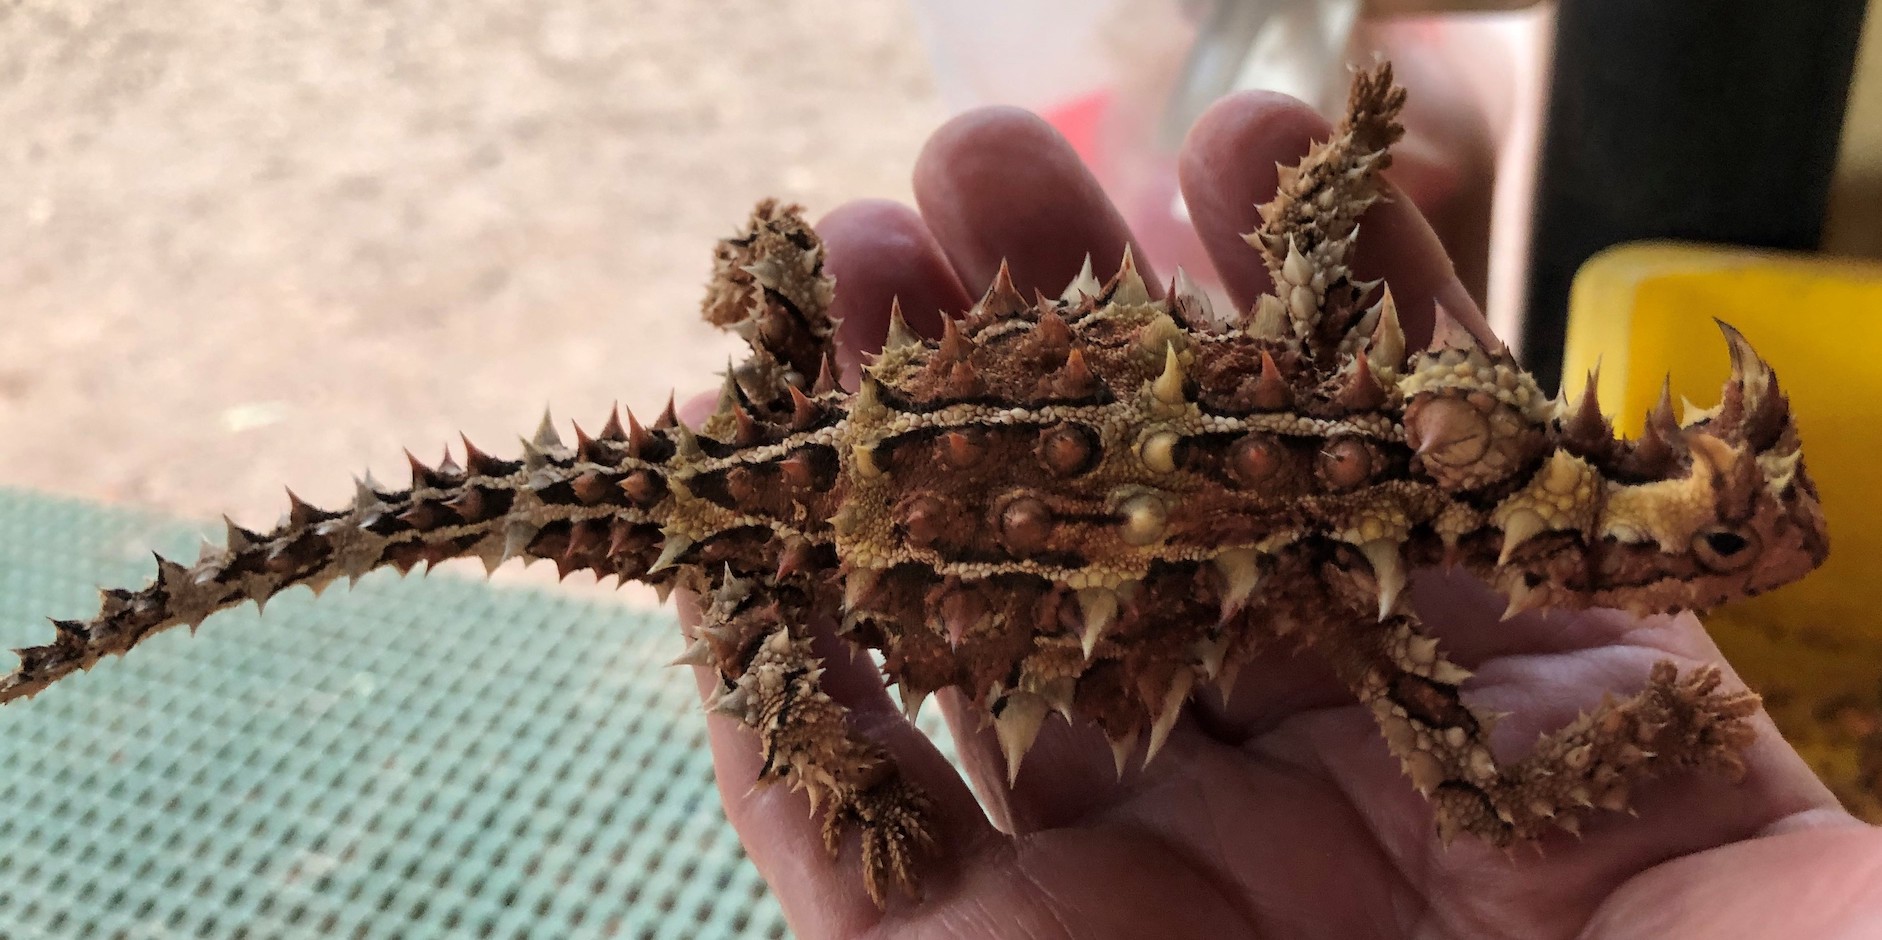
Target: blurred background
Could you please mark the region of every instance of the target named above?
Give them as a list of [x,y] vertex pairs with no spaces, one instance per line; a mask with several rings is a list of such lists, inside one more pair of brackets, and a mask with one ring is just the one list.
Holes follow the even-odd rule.
[[598,425],[613,401],[655,410],[671,390],[709,387],[737,345],[699,322],[696,309],[714,241],[740,225],[754,200],[771,193],[824,211],[854,196],[908,197],[907,171],[924,136],[944,115],[908,6],[860,0],[795,3],[564,0],[456,5],[358,0],[251,4],[103,2],[0,2],[0,407],[0,482],[212,520],[223,511],[252,526],[273,523],[286,485],[319,504],[351,498],[350,474],[370,467],[388,481],[405,478],[403,447],[432,460],[458,432],[505,450],[552,405],[559,419]]
[[[908,173],[927,134],[953,112],[996,101],[1038,110],[1085,155],[1162,269],[1212,280],[1176,198],[1171,159],[1187,125],[1212,99],[1242,87],[1278,88],[1329,110],[1341,100],[1349,64],[1389,55],[1413,96],[1393,181],[1433,219],[1471,292],[1545,383],[1603,361],[1603,400],[1623,416],[1643,412],[1668,369],[1696,402],[1710,402],[1725,368],[1706,319],[1723,314],[1772,356],[1796,400],[1839,547],[1825,573],[1714,625],[1738,663],[1849,804],[1882,819],[1882,633],[1873,630],[1882,503],[1863,474],[1882,443],[1882,373],[1873,361],[1882,301],[1882,32],[1865,0],[1778,4],[1748,0],[908,0],[540,0],[536,2],[0,0],[0,478],[8,523],[31,533],[0,573],[22,611],[67,615],[105,564],[146,566],[149,524],[105,512],[65,556],[36,549],[78,529],[39,512],[55,496],[175,518],[271,526],[289,488],[321,506],[351,499],[354,472],[404,479],[403,447],[431,460],[460,432],[500,453],[548,407],[593,428],[617,401],[649,414],[673,391],[708,388],[738,346],[696,317],[712,247],[765,195],[801,202],[816,215],[854,197],[910,198]],[[634,732],[695,760],[674,772],[697,788],[671,833],[719,823],[685,681],[654,666],[672,652],[663,622],[620,664],[585,677],[599,728],[633,689],[664,689],[660,724]],[[552,632],[586,616],[564,607],[498,604],[434,584],[414,602],[488,627],[463,669],[514,656],[508,618],[542,617]],[[408,613],[368,583],[355,603],[269,609],[312,630],[356,622],[363,636],[336,642],[328,679],[348,691],[369,673],[371,616]],[[256,689],[219,705],[241,721],[280,697],[302,711],[295,631],[248,631]],[[174,680],[92,678],[63,702],[73,728],[88,729],[115,680],[187,690],[197,653],[176,653]],[[107,765],[43,789],[67,819],[92,820],[89,805],[57,802],[119,778]],[[402,751],[360,692],[361,736]],[[456,770],[411,785],[413,805],[464,778]],[[265,747],[294,739],[272,727],[247,729]],[[56,864],[66,843],[48,835],[33,847]],[[509,567],[498,578],[546,582],[553,574]],[[435,651],[419,643],[399,669],[421,669]],[[518,780],[541,780],[533,756],[510,769]],[[567,644],[598,649],[611,634],[578,633]],[[515,739],[571,725],[551,714]],[[223,754],[214,728],[197,756]],[[274,773],[286,800],[306,788]],[[780,932],[772,914],[751,935]]]

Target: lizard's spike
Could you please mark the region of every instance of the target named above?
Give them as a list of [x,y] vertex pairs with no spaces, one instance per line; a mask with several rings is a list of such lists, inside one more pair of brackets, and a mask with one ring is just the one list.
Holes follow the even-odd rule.
[[887,352],[909,347],[919,346],[922,342],[921,338],[905,321],[898,296],[891,299],[891,306],[888,329],[883,348]]
[[1399,543],[1391,539],[1383,538],[1366,542],[1358,547],[1371,565],[1378,591],[1378,619],[1382,621],[1388,617],[1396,606],[1399,595],[1406,585],[1406,574]]
[[245,551],[261,540],[260,534],[246,529],[238,525],[228,516],[224,514],[223,518],[226,528],[225,543],[231,551],[238,553]]
[[1024,757],[1034,742],[1050,709],[1043,698],[1030,693],[1016,691],[1005,696],[996,707],[997,712],[994,720],[996,731],[1006,763],[1009,787],[1015,784]]
[[356,512],[362,513],[370,509],[384,504],[384,495],[382,489],[373,478],[371,472],[367,471],[364,475],[354,477],[355,487],[355,500],[354,507]]
[[1166,294],[1173,306],[1183,311],[1186,321],[1193,326],[1214,328],[1219,325],[1211,298],[1187,273],[1182,267],[1177,266]]
[[1088,252],[1084,257],[1080,271],[1067,285],[1060,295],[1062,301],[1075,303],[1086,297],[1094,297],[1102,292],[1103,287],[1094,274],[1091,257]]
[[1248,333],[1256,339],[1277,342],[1286,340],[1290,334],[1286,304],[1273,294],[1262,294],[1251,308],[1246,318]]
[[1334,402],[1348,412],[1358,412],[1378,409],[1386,400],[1385,391],[1374,376],[1369,357],[1362,354],[1354,357],[1346,379],[1334,397]]
[[684,651],[668,664],[674,666],[711,666],[714,661],[710,644],[707,640],[701,638],[690,641]]
[[742,447],[749,447],[759,442],[763,437],[763,432],[751,414],[743,405],[733,407],[733,415],[735,426],[733,441],[735,445]]
[[1080,641],[1085,657],[1089,659],[1106,631],[1116,619],[1119,609],[1119,598],[1115,591],[1108,588],[1099,587],[1079,590],[1076,595],[1076,602],[1079,607],[1083,624]]
[[1467,350],[1478,346],[1476,339],[1442,304],[1434,304],[1434,326],[1431,340],[1427,348],[1432,352],[1440,352],[1445,349],[1458,349]]
[[1662,388],[1654,406],[1649,413],[1646,420],[1647,426],[1656,432],[1664,435],[1676,432],[1678,428],[1678,422],[1675,413],[1669,375],[1663,379]]
[[1114,763],[1117,777],[1121,780],[1129,764],[1129,760],[1135,751],[1140,737],[1140,731],[1134,728],[1117,737],[1109,739],[1114,759]]
[[826,355],[821,361],[819,374],[812,388],[812,393],[820,396],[841,390],[836,376],[840,373],[832,355]]
[[1598,395],[1599,374],[1598,369],[1589,371],[1580,400],[1563,427],[1563,440],[1581,452],[1593,452],[1605,448],[1614,443],[1611,426],[1602,412]]
[[545,449],[558,448],[563,446],[554,424],[553,419],[549,411],[546,409],[531,442],[538,447]]
[[918,721],[921,709],[931,694],[904,684],[902,688],[902,710],[907,721],[912,724]]
[[1120,267],[1105,291],[1113,303],[1124,305],[1137,305],[1149,303],[1151,299],[1147,286],[1134,261],[1131,246],[1126,243]]
[[435,488],[443,482],[442,478],[436,471],[414,455],[410,450],[406,449],[404,453],[409,465],[412,480],[411,489],[418,489]]
[[993,283],[977,305],[977,309],[984,317],[995,318],[1010,317],[1026,310],[1029,306],[1014,284],[1008,265],[1003,258]]
[[1183,710],[1183,706],[1194,683],[1195,675],[1187,669],[1182,669],[1174,674],[1156,713],[1144,761],[1146,767],[1151,763],[1166,743]]
[[746,399],[737,381],[734,366],[728,361],[724,374],[715,414],[722,417],[729,416],[736,410],[744,406]]
[[1224,581],[1220,606],[1220,620],[1226,621],[1240,613],[1249,601],[1260,580],[1259,552],[1251,547],[1224,551],[1214,559],[1214,565]]
[[322,510],[303,500],[289,488],[286,492],[290,506],[288,517],[289,524],[298,527],[302,527],[334,517],[333,515]]
[[1034,329],[1034,336],[1041,348],[1055,355],[1067,355],[1073,347],[1073,336],[1067,323],[1055,310],[1048,310],[1041,315]]
[[1174,343],[1170,343],[1165,345],[1165,358],[1163,371],[1155,381],[1153,387],[1153,392],[1157,400],[1167,405],[1180,405],[1186,402],[1184,371]]
[[630,408],[627,413],[627,455],[632,458],[641,458],[653,445],[653,436],[647,429],[640,424]]
[[490,456],[473,444],[467,436],[461,434],[460,437],[466,452],[465,468],[472,476],[504,476],[510,469],[506,463]]
[[577,459],[589,462],[596,462],[604,457],[597,447],[597,441],[586,432],[579,423],[571,422],[576,441],[574,449]]
[[[621,410],[618,402],[611,407],[610,414],[599,435],[600,439],[613,443],[620,443],[627,441],[627,436],[621,421]],[[465,442],[468,448],[469,443],[467,439]]]
[[1372,365],[1375,371],[1392,374],[1404,364],[1406,353],[1406,339],[1391,290],[1387,287],[1376,308],[1378,315],[1377,324],[1371,334],[1367,356],[1373,360]]
[[792,415],[790,422],[791,430],[800,431],[809,429],[821,419],[822,411],[811,399],[795,386],[788,386],[787,391],[792,403]]
[[676,453],[681,457],[691,460],[696,460],[704,458],[704,451],[693,429],[684,422],[676,422],[670,432],[674,442]]
[[941,359],[952,362],[968,362],[973,348],[971,341],[966,338],[959,322],[956,318],[943,316],[943,333],[938,348],[938,354]]

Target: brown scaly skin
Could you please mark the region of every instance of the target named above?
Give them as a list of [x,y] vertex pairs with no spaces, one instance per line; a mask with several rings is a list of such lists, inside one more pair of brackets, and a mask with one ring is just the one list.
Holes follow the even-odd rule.
[[1085,272],[1057,299],[1019,297],[1006,276],[938,341],[920,341],[894,316],[888,345],[852,395],[831,381],[832,289],[817,238],[794,209],[760,204],[746,233],[721,245],[704,315],[750,341],[753,355],[729,372],[718,412],[697,430],[664,416],[649,428],[630,417],[565,446],[547,421],[518,461],[495,459],[468,445],[464,465],[414,466],[411,487],[393,491],[362,481],[354,506],[330,513],[299,502],[269,534],[230,527],[228,545],[187,566],[160,560],[157,580],[138,591],[107,591],[97,617],[66,622],[0,683],[0,701],[24,697],[157,631],[287,589],[461,556],[535,559],[702,594],[706,610],[679,661],[715,669],[722,681],[708,705],[754,728],[765,756],[761,781],[790,780],[823,809],[832,852],[849,826],[861,832],[864,883],[880,904],[891,881],[913,894],[922,854],[934,848],[927,801],[822,691],[806,624],[833,613],[852,642],[879,650],[912,715],[929,693],[955,685],[987,712],[1014,772],[1050,713],[1099,724],[1114,741],[1120,770],[1142,742],[1149,761],[1202,681],[1225,687],[1264,648],[1310,649],[1326,659],[1372,712],[1415,787],[1432,799],[1441,835],[1470,832],[1500,845],[1577,825],[1583,811],[1625,809],[1630,789],[1651,776],[1693,766],[1737,773],[1756,696],[1719,691],[1719,670],[1655,666],[1642,689],[1544,738],[1525,760],[1501,766],[1486,747],[1491,716],[1460,700],[1464,671],[1447,660],[1400,596],[1410,568],[1462,564],[1511,596],[1511,610],[1613,606],[1641,612],[1707,607],[1793,581],[1824,559],[1827,537],[1786,403],[1769,368],[1726,326],[1734,370],[1720,407],[1677,422],[1663,401],[1640,440],[1616,441],[1590,392],[1576,405],[1545,399],[1504,349],[1484,349],[1443,316],[1430,349],[1408,352],[1390,294],[1353,278],[1346,264],[1359,215],[1375,200],[1403,97],[1384,68],[1358,78],[1344,123],[1283,179],[1250,242],[1274,274],[1275,293],[1226,323],[1179,277],[1165,300],[1152,300],[1130,260],[1105,284]]

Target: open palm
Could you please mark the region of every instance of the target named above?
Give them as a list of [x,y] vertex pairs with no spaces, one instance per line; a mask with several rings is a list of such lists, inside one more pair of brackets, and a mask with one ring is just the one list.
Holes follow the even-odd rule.
[[[1427,807],[1381,742],[1373,719],[1312,657],[1260,659],[1244,670],[1230,703],[1206,695],[1191,706],[1154,764],[1116,779],[1110,747],[1098,729],[1049,721],[1010,789],[996,739],[951,692],[938,696],[961,746],[961,760],[988,805],[978,803],[952,766],[901,716],[870,662],[827,635],[819,639],[829,693],[850,708],[856,727],[894,753],[903,771],[935,797],[939,847],[924,867],[924,896],[878,909],[863,891],[853,841],[836,860],[826,855],[806,797],[783,787],[752,788],[761,764],[756,739],[733,719],[711,718],[714,754],[727,812],[802,937],[1469,937],[1882,936],[1882,834],[1847,815],[1760,713],[1744,781],[1680,774],[1642,788],[1637,813],[1597,816],[1579,839],[1565,833],[1507,853],[1470,838],[1442,847]],[[882,342],[891,298],[898,297],[912,325],[934,336],[940,311],[964,311],[1005,259],[1021,292],[1058,293],[1089,252],[1101,272],[1117,265],[1131,234],[1069,147],[1036,117],[998,108],[961,116],[933,136],[915,170],[919,211],[885,202],[850,203],[822,220],[847,366]],[[1504,603],[1472,580],[1431,575],[1413,582],[1413,605],[1457,661],[1477,672],[1465,692],[1475,704],[1512,713],[1494,734],[1498,750],[1515,753],[1611,691],[1633,692],[1656,661],[1717,662],[1720,655],[1692,616],[1639,619],[1607,611],[1498,620]],[[1244,307],[1269,286],[1258,255],[1239,239],[1276,185],[1276,163],[1293,163],[1328,126],[1297,101],[1251,93],[1219,103],[1192,132],[1181,161],[1183,189],[1195,224],[1234,300]],[[1490,335],[1417,210],[1401,200],[1376,207],[1364,220],[1359,275],[1389,279],[1412,343],[1429,336],[1436,301],[1485,339]]]

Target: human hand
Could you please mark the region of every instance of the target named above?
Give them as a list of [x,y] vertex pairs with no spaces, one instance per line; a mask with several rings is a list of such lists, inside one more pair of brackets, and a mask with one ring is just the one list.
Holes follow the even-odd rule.
[[[1381,741],[1372,717],[1312,656],[1261,658],[1244,669],[1231,703],[1201,695],[1151,766],[1115,780],[1110,745],[1096,728],[1049,721],[1010,789],[996,738],[954,692],[937,695],[985,810],[942,756],[900,715],[873,666],[825,631],[817,640],[826,689],[934,800],[938,849],[924,860],[924,898],[878,908],[863,891],[852,840],[831,860],[804,795],[781,786],[753,787],[761,765],[755,738],[734,719],[710,718],[715,764],[729,816],[802,937],[971,937],[1846,936],[1868,917],[1882,922],[1882,836],[1844,813],[1761,712],[1742,782],[1678,773],[1641,788],[1636,819],[1613,813],[1594,817],[1579,841],[1564,833],[1507,853],[1467,836],[1443,848],[1430,812]],[[964,311],[1005,259],[1021,292],[1059,292],[1089,251],[1097,271],[1115,270],[1131,234],[1068,147],[1036,117],[990,109],[955,119],[932,138],[915,170],[919,212],[879,201],[848,204],[822,220],[848,371],[883,340],[891,297],[898,297],[912,327],[937,335],[940,311]],[[1721,656],[1691,615],[1639,619],[1612,612],[1523,616],[1499,623],[1503,603],[1473,581],[1429,575],[1414,580],[1412,603],[1455,660],[1477,673],[1464,690],[1472,703],[1512,713],[1493,734],[1498,751],[1513,754],[1613,691],[1639,688],[1653,662],[1716,663]],[[1293,163],[1328,125],[1296,103],[1271,95],[1244,94],[1219,103],[1192,132],[1181,163],[1184,196],[1230,296],[1244,308],[1269,286],[1259,256],[1239,239],[1276,185],[1275,163]],[[1360,276],[1387,278],[1414,347],[1430,335],[1435,299],[1487,343],[1491,336],[1418,213],[1401,200],[1375,207],[1365,220],[1357,256]]]

